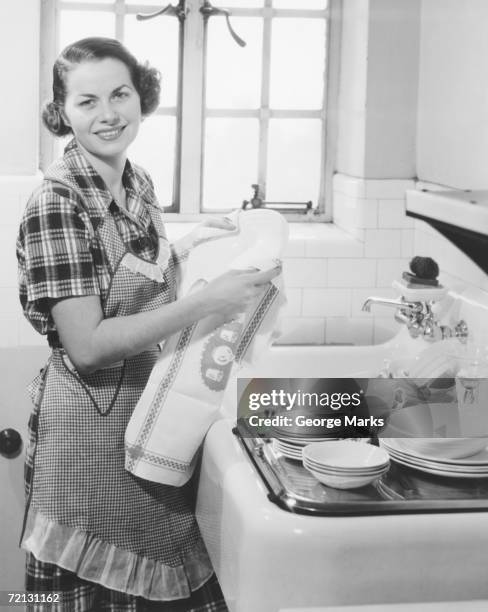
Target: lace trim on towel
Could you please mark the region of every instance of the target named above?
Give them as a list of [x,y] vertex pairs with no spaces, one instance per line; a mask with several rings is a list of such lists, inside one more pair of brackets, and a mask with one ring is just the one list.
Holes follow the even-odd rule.
[[131,552],[102,541],[87,532],[53,522],[30,507],[26,528],[21,547],[30,552],[40,561],[55,564],[67,570],[75,573],[81,578],[101,585],[107,588],[152,600],[166,601],[186,598],[203,585],[214,572],[202,540],[183,560],[183,564],[176,567],[170,567],[158,561],[139,556]]

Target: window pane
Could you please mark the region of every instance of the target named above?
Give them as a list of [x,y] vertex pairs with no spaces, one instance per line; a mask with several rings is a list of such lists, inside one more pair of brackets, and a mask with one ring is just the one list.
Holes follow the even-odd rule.
[[268,159],[268,172],[266,194],[266,199],[270,201],[290,201],[303,202],[311,200],[316,207],[319,192],[320,168],[322,132],[322,122],[317,119],[270,119]]
[[75,2],[79,4],[82,2],[88,4],[96,3],[101,4],[114,4],[115,0],[62,0],[65,2]]
[[208,31],[206,100],[209,108],[239,108],[243,109],[258,108],[260,103],[262,51],[262,19],[252,18],[233,18],[232,23],[238,35],[246,41],[246,47],[240,47],[231,36],[227,28],[225,18],[217,18],[209,20]]
[[[147,12],[152,12],[160,9],[168,4],[168,2],[158,4],[157,0],[125,0],[125,5],[144,5],[152,8]],[[174,1],[171,3],[176,6],[177,2]]]
[[135,15],[128,15],[125,19],[125,27],[124,42],[139,61],[149,61],[151,65],[159,69],[162,75],[162,83],[161,106],[175,106],[177,101],[178,57],[178,48],[179,28],[177,19],[163,18],[146,21],[137,21]]
[[[226,0],[221,4],[227,8],[262,8],[264,5],[264,0]],[[218,4],[214,2],[213,4]]]
[[317,10],[326,9],[328,4],[328,0],[273,0],[273,8],[300,9],[315,9]]
[[150,116],[142,123],[140,131],[129,151],[129,156],[131,160],[145,168],[151,174],[159,201],[162,206],[171,206],[173,199],[173,184],[175,153],[176,118],[164,116]]
[[325,57],[325,20],[321,19],[275,18],[272,24],[271,78],[270,85],[270,99],[271,107],[277,109],[321,109],[323,101],[323,88]]
[[97,11],[95,15],[90,11],[61,11],[60,15],[59,36],[59,44],[61,49],[74,42],[85,37],[98,36],[109,37],[113,38],[115,35],[115,15],[109,12]]
[[241,208],[243,200],[252,195],[251,184],[256,183],[257,171],[258,147],[258,121],[254,119],[207,119],[206,123],[203,209],[228,209]]

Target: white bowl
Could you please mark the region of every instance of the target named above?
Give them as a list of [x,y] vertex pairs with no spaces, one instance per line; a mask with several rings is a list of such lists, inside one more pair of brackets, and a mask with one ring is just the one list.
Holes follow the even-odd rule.
[[386,466],[389,461],[389,455],[385,450],[364,442],[355,442],[345,440],[341,441],[321,442],[308,445],[302,451],[304,459],[310,460],[316,464],[341,468],[358,469],[366,469]]
[[330,487],[338,489],[349,489],[362,487],[372,483],[381,477],[381,475],[387,471],[389,467],[387,467],[382,471],[373,475],[359,476],[346,476],[329,474],[310,469],[307,465],[304,464],[305,468],[318,480],[323,484]]
[[441,459],[458,459],[470,456],[475,454],[487,447],[488,443],[488,438],[403,438],[397,440],[399,447],[408,453],[418,454]]
[[389,464],[385,464],[381,466],[373,468],[361,469],[341,468],[330,466],[326,466],[315,463],[305,459],[302,464],[309,469],[319,472],[348,477],[355,476],[366,476],[384,472]]

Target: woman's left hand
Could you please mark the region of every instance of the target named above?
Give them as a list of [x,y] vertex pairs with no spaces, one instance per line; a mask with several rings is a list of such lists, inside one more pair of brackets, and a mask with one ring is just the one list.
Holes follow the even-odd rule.
[[196,246],[202,242],[204,242],[216,234],[208,231],[214,229],[226,231],[232,231],[236,229],[236,226],[226,217],[208,217],[200,223],[191,231],[190,236],[191,242],[193,246]]
[[214,228],[228,230],[232,230],[236,229],[236,227],[229,218],[224,216],[225,217],[209,217],[205,219],[200,223],[198,225],[196,229],[203,228]]

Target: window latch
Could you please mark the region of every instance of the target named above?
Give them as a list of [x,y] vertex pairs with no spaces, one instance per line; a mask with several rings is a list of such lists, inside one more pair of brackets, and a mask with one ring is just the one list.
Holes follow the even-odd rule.
[[150,13],[136,13],[136,19],[140,21],[147,20],[151,19],[164,14],[171,16],[176,16],[181,23],[186,19],[185,0],[179,0],[179,3],[175,6],[170,4],[154,12]]
[[304,202],[277,202],[265,201],[262,197],[262,195],[259,184],[252,184],[253,194],[252,198],[249,200],[244,200],[242,206],[243,210],[249,209],[264,208],[279,210],[282,212],[289,212],[311,214],[312,210],[312,201]]
[[230,24],[230,19],[231,13],[229,9],[220,7],[214,7],[209,0],[204,0],[203,4],[200,8],[200,11],[203,16],[205,22],[212,16],[219,16],[221,15],[225,16],[228,29],[232,37],[239,46],[244,47],[246,46],[246,42],[241,38],[237,34]]

